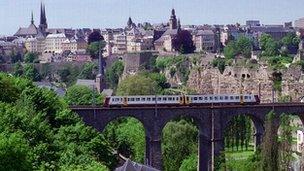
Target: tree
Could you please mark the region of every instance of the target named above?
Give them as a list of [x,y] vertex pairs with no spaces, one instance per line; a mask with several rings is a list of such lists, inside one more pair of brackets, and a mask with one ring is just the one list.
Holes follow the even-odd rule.
[[278,127],[276,123],[276,116],[274,112],[271,112],[267,114],[265,124],[265,131],[263,139],[263,142],[261,146],[261,169],[264,171],[277,171],[279,166],[278,159],[279,154],[278,153],[278,148],[277,133]]
[[288,52],[293,54],[297,53],[300,41],[300,38],[294,33],[289,33],[284,37],[283,37],[281,41],[283,45],[283,46],[287,48]]
[[123,80],[118,84],[117,93],[117,95],[127,96],[128,95],[153,95],[156,93],[157,89],[157,83],[150,78],[148,78],[140,74],[136,74],[138,75],[130,76],[129,76]]
[[291,166],[291,162],[293,158],[292,153],[293,153],[292,148],[292,142],[293,138],[292,133],[293,130],[291,125],[291,117],[288,115],[283,114],[280,118],[280,123],[281,133],[279,139],[279,154],[280,170],[284,171],[288,171],[289,170]]
[[259,41],[261,49],[261,50],[265,50],[266,48],[267,41],[268,42],[273,40],[273,38],[271,36],[271,35],[264,33],[263,33],[260,38]]
[[96,78],[96,75],[98,71],[96,70],[98,70],[98,66],[95,63],[91,62],[89,63],[85,63],[84,67],[83,68],[78,77],[78,78],[83,79],[90,79],[92,80]]
[[119,60],[119,61],[114,62],[111,66],[111,67],[107,69],[106,74],[107,83],[108,83],[111,88],[116,89],[119,81],[119,79],[122,75],[124,70],[124,66],[123,62]]
[[65,97],[65,99],[69,105],[85,105],[94,104],[99,105],[103,103],[103,96],[102,96],[95,91],[86,86],[80,85],[74,85],[70,87],[67,90]]
[[14,50],[11,55],[11,63],[21,62],[22,60],[22,56],[20,52],[17,52],[17,54]]
[[278,49],[279,49],[278,43],[270,36],[272,35],[266,34],[262,34],[259,40],[260,45],[262,52],[263,50],[262,55],[265,56],[273,56],[278,55],[279,51]]
[[234,59],[238,52],[237,51],[238,48],[237,47],[235,41],[230,41],[224,49],[224,54],[225,58],[230,59]]
[[93,31],[88,37],[88,42],[89,46],[91,43],[103,41],[104,39],[102,35],[101,35],[99,31]]
[[41,77],[38,71],[33,64],[26,64],[24,67],[24,76],[29,79],[35,81],[40,81],[41,79]]
[[251,56],[252,45],[252,41],[248,38],[244,36],[241,36],[237,41],[236,43],[237,49],[238,52],[246,58],[250,58]]
[[22,76],[24,73],[23,68],[20,62],[18,62],[14,64],[13,68],[14,72],[13,75],[16,76]]
[[197,155],[194,155],[194,154],[188,157],[188,158],[183,160],[181,165],[179,169],[181,171],[197,171],[198,159]]
[[197,153],[198,131],[198,130],[193,124],[188,121],[184,120],[179,120],[181,121],[168,122],[163,131],[163,140],[162,138],[163,146],[162,144],[163,152],[163,158],[165,169],[166,170],[179,170],[180,167],[184,159],[185,159],[189,156]]
[[93,59],[98,59],[100,50],[102,53],[103,51],[103,50],[106,44],[104,41],[99,41],[101,42],[92,42],[92,43],[88,45],[87,50]]
[[190,32],[186,30],[183,30],[179,31],[176,38],[174,39],[172,44],[173,48],[183,54],[193,53],[195,49],[194,42],[193,44],[192,36]]
[[33,158],[31,150],[25,138],[19,133],[11,133],[4,132],[0,133],[0,170],[18,170],[29,171],[33,170],[32,161]]
[[38,54],[36,53],[31,52],[27,52],[24,57],[24,62],[27,63],[39,63],[38,58]]

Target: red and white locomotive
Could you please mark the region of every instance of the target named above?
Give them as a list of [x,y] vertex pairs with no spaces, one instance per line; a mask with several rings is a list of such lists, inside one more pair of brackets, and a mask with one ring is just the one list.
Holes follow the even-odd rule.
[[137,107],[146,106],[153,106],[157,105],[162,106],[193,106],[214,105],[218,105],[241,104],[247,105],[254,104],[259,104],[260,102],[259,96],[250,94],[236,95],[221,94],[219,95],[165,95],[155,96],[151,95],[143,96],[110,96],[106,97],[104,105],[106,107],[126,107],[139,106]]

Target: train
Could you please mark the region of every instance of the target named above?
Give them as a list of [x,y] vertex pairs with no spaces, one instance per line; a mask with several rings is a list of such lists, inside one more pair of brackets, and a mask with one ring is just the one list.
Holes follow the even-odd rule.
[[218,95],[149,95],[143,96],[145,95],[139,96],[106,96],[104,103],[104,107],[133,107],[156,106],[197,106],[218,105],[235,105],[239,104],[244,105],[252,105],[260,103],[260,99],[258,95],[248,94],[238,94],[234,95],[228,94],[220,94]]

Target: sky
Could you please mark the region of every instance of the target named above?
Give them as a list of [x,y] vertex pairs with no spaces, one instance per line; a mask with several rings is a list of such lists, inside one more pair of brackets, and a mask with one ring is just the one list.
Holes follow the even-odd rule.
[[[135,23],[147,21],[153,23],[157,23],[168,22],[170,15],[171,9],[175,8],[177,17],[181,19],[181,24],[233,24],[237,22],[243,24],[250,19],[258,19],[264,24],[282,24],[288,21],[293,21],[304,16],[303,4],[303,0],[43,0],[46,6],[46,11],[49,28],[114,28],[126,26],[127,20],[130,15]],[[30,24],[31,14],[33,10],[36,27],[39,25],[40,7],[41,0],[0,0],[0,35],[11,35],[15,33],[19,27],[26,27]]]

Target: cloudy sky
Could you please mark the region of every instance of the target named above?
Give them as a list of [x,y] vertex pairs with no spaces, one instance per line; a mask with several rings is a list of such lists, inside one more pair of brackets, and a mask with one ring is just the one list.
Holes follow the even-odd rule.
[[[177,16],[181,19],[182,24],[225,24],[238,22],[242,24],[249,19],[259,19],[262,23],[269,24],[281,24],[287,21],[292,21],[304,16],[303,4],[303,0],[212,0],[45,0],[47,16],[49,27],[54,28],[62,27],[69,28],[80,28],[85,27],[94,28],[117,27],[125,26],[130,15],[135,23],[146,21],[153,23],[167,22],[172,6],[176,9]],[[19,27],[27,27],[30,22],[31,10],[34,14],[35,24],[38,25],[40,12],[40,0],[0,0],[0,35],[5,35],[14,34]]]

